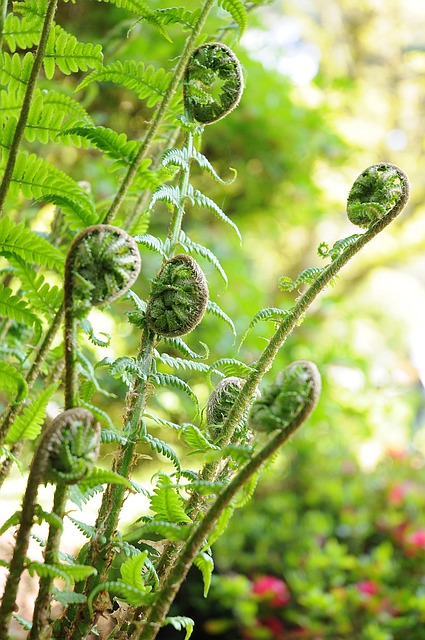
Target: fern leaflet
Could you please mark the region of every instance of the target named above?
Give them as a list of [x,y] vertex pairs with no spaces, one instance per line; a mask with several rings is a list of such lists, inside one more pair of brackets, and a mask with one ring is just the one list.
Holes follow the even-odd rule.
[[170,386],[185,392],[194,403],[196,407],[198,412],[200,408],[198,399],[188,384],[179,378],[175,376],[169,374],[161,373],[155,373],[150,376],[150,380],[155,384],[159,386],[164,387]]
[[195,362],[191,360],[171,356],[166,353],[161,353],[156,352],[155,356],[157,360],[173,369],[206,372],[209,370],[209,365],[199,362]]
[[14,444],[23,439],[34,440],[40,433],[45,418],[47,406],[51,398],[58,388],[59,384],[58,382],[49,386],[36,397],[31,399],[30,404],[26,406],[21,415],[16,418],[7,434],[6,440],[6,444]]
[[8,85],[8,91],[16,92],[19,96],[25,91],[32,68],[34,60],[34,55],[30,52],[27,52],[22,58],[17,52],[12,55],[6,52],[0,52],[0,85]]
[[180,337],[171,338],[163,337],[163,343],[171,347],[187,357],[191,358],[195,360],[201,360],[209,358],[209,351],[208,346],[201,342],[200,343],[205,349],[205,354],[198,354],[191,349]]
[[64,258],[60,251],[54,247],[47,241],[30,230],[25,228],[23,221],[17,225],[5,215],[0,221],[0,255],[15,255],[29,262],[50,268],[54,268],[62,272],[63,270]]
[[127,136],[123,133],[119,134],[111,129],[100,126],[95,126],[85,125],[83,126],[74,126],[64,131],[64,134],[77,135],[87,139],[96,148],[100,150],[104,153],[105,157],[116,160],[115,166],[126,166],[134,160],[141,143],[135,141],[127,140]]
[[186,630],[186,634],[184,640],[189,640],[192,634],[195,622],[191,618],[184,616],[170,616],[165,618],[164,625],[170,625],[174,627],[177,631]]
[[238,26],[240,35],[241,36],[245,30],[247,26],[247,13],[244,4],[241,0],[219,0],[219,5],[230,14]]
[[13,294],[12,290],[0,283],[0,316],[2,316],[16,321],[16,322],[25,324],[34,328],[39,334],[41,331],[41,325],[38,316],[29,308],[24,300],[18,296]]
[[227,287],[228,283],[228,279],[226,274],[218,259],[213,252],[206,247],[197,243],[193,242],[181,229],[179,237],[179,243],[186,252],[191,254],[195,253],[201,256],[209,261],[216,269],[224,281]]
[[234,336],[236,339],[236,329],[234,324],[230,317],[220,308],[218,304],[210,300],[209,300],[207,304],[206,312],[214,315],[218,317],[224,321],[231,329]]
[[204,585],[204,590],[203,594],[205,598],[208,596],[209,589],[211,585],[211,579],[214,568],[214,564],[212,556],[208,553],[202,550],[196,557],[194,561],[194,565],[201,571],[203,579]]
[[177,455],[173,449],[166,443],[164,441],[154,437],[147,433],[141,438],[141,442],[147,443],[153,451],[161,454],[170,460],[173,464],[179,476],[180,475],[181,469],[180,462]]
[[17,46],[21,49],[29,49],[38,44],[42,25],[38,16],[25,16],[21,19],[12,13],[9,13],[4,23],[2,35],[12,53],[16,52]]
[[285,310],[278,308],[270,307],[261,310],[254,316],[249,325],[247,329],[243,335],[240,342],[240,348],[246,339],[249,333],[255,325],[259,322],[264,321],[268,321],[279,322],[285,318],[290,312],[289,310]]
[[188,191],[188,195],[194,202],[197,206],[205,208],[212,212],[216,217],[229,226],[234,230],[238,237],[241,242],[242,240],[241,235],[239,230],[237,226],[222,210],[212,199],[208,197],[198,190],[189,185]]
[[299,274],[295,280],[288,277],[281,277],[279,281],[279,288],[284,291],[292,291],[302,284],[306,284],[310,285],[314,283],[318,276],[323,272],[324,268],[322,267],[311,267],[306,269]]
[[103,59],[102,48],[100,44],[84,43],[80,42],[71,34],[67,32],[59,25],[55,25],[50,32],[43,61],[45,73],[48,79],[52,79],[57,65],[61,72],[68,75],[74,72],[83,71],[90,69],[98,69],[102,64]]
[[155,488],[151,497],[150,506],[151,510],[156,514],[155,519],[168,522],[180,524],[185,522],[189,523],[191,520],[184,511],[182,498],[180,497],[175,488],[171,486],[170,478],[160,473],[158,484]]

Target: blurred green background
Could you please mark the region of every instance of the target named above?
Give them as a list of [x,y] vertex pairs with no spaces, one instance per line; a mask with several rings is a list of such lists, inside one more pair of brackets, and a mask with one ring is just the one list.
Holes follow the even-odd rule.
[[[357,232],[344,215],[345,200],[353,180],[367,166],[384,160],[398,164],[410,175],[412,198],[404,214],[344,270],[335,286],[324,292],[282,350],[268,380],[288,363],[301,357],[315,361],[323,377],[323,393],[316,412],[263,478],[251,503],[236,514],[225,536],[215,546],[216,573],[209,600],[203,600],[200,573],[194,568],[186,585],[179,611],[195,618],[194,638],[267,639],[316,638],[380,640],[425,638],[425,492],[423,478],[425,446],[424,414],[425,350],[425,180],[424,138],[425,128],[425,4],[420,0],[282,0],[259,7],[250,2],[250,26],[238,44],[231,30],[223,30],[228,15],[218,9],[209,20],[207,32],[225,38],[242,61],[247,87],[238,110],[205,131],[201,149],[223,177],[230,176],[229,167],[237,169],[237,180],[223,189],[201,174],[193,179],[239,225],[244,243],[204,211],[187,211],[184,228],[194,240],[205,243],[218,256],[230,279],[227,291],[215,272],[204,264],[213,297],[234,321],[240,338],[257,311],[266,306],[289,307],[297,295],[279,292],[277,284],[280,275],[295,277],[301,269],[320,264],[317,247]],[[140,22],[127,39],[124,35],[135,20],[112,6],[83,0],[59,5],[58,21],[82,40],[103,42],[108,62],[130,58],[170,69],[184,37],[178,27],[170,27],[171,44],[148,25]],[[106,83],[79,96],[96,122],[138,138],[153,112],[126,91]],[[258,323],[239,351],[229,328],[211,315],[190,338],[193,349],[203,340],[211,346],[210,362],[222,357],[237,357],[249,363],[255,361],[274,327]],[[116,189],[119,173],[111,173],[96,151],[50,146],[48,158],[79,180],[87,180],[97,199],[109,199]],[[139,337],[115,310],[90,316],[97,330],[113,334],[112,346],[97,352],[98,357],[134,354]],[[191,409],[176,391],[161,391],[153,401],[157,411],[176,423],[192,419]],[[167,227],[167,209],[156,207],[149,231],[164,238]],[[204,407],[210,391],[201,377],[187,374]],[[159,257],[143,255],[144,274],[152,278],[160,264]],[[158,467],[158,460],[141,462],[139,473],[148,479]],[[122,403],[108,400],[108,408],[119,425]],[[52,208],[44,207],[33,226],[47,225]],[[105,379],[104,383],[122,397],[123,388],[117,380]],[[72,75],[61,86],[71,93],[77,82]],[[173,6],[171,2],[149,2],[156,6]],[[147,278],[138,295],[147,295]],[[167,629],[163,639],[178,637]],[[197,8],[193,0],[184,6]]]

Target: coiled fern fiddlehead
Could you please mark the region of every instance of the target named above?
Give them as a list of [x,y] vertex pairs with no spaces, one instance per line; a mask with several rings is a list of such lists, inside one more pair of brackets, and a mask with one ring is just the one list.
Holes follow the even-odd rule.
[[[100,441],[100,425],[89,410],[81,408],[73,408],[62,413],[54,419],[42,436],[35,452],[31,466],[26,490],[23,500],[19,529],[16,536],[16,543],[10,565],[0,612],[0,638],[6,638],[10,620],[14,610],[19,580],[25,565],[30,532],[34,519],[39,483],[51,481],[59,484],[55,502],[63,502],[63,497],[66,491],[66,484],[76,483],[92,469],[98,454]],[[56,559],[56,547],[50,557],[46,559],[46,564],[53,564]],[[33,624],[32,638],[39,640],[39,636],[34,634],[38,623]],[[52,581],[48,578],[48,592]],[[54,535],[59,536],[57,528]]]
[[154,333],[166,337],[175,337],[185,335],[194,329],[202,319],[208,302],[208,287],[204,273],[193,258],[184,254],[176,256],[165,262],[152,284],[152,288],[146,311],[146,323]]

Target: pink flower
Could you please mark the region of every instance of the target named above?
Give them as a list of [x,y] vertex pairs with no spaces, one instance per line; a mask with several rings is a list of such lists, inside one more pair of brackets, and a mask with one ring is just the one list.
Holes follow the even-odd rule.
[[290,601],[290,594],[286,583],[282,580],[270,575],[265,575],[257,578],[253,581],[252,588],[253,593],[263,597],[263,599],[268,601],[270,605],[275,607],[284,606]]
[[368,597],[372,596],[377,594],[379,590],[379,584],[373,581],[369,580],[361,581],[356,583],[356,587],[358,592]]
[[421,528],[406,536],[406,542],[410,545],[419,549],[425,549],[425,529]]

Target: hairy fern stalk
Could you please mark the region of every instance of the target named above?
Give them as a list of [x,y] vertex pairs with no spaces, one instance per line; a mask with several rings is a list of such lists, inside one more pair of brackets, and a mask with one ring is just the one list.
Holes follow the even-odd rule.
[[[222,264],[210,248],[196,241],[183,229],[187,204],[200,210],[206,224],[213,215],[227,232],[241,236],[235,223],[215,201],[192,184],[193,165],[226,189],[226,183],[199,148],[203,129],[230,114],[243,97],[244,75],[234,51],[210,33],[211,10],[222,9],[213,20],[228,20],[221,31],[236,42],[247,26],[247,6],[242,0],[203,0],[196,9],[151,7],[140,0],[100,0],[126,13],[123,23],[132,41],[148,26],[170,42],[170,28],[184,34],[183,46],[173,54],[173,68],[156,68],[143,61],[117,58],[98,43],[82,42],[55,21],[57,0],[16,0],[0,21],[0,252],[1,260],[0,305],[1,342],[0,385],[4,406],[0,421],[0,476],[3,483],[28,440],[36,443],[22,505],[0,528],[2,534],[14,527],[15,545],[10,558],[1,560],[8,573],[0,611],[0,639],[11,637],[19,624],[31,640],[81,640],[93,633],[112,639],[153,640],[165,624],[191,635],[194,621],[184,615],[169,617],[169,609],[192,563],[201,570],[207,594],[213,568],[211,546],[224,531],[233,511],[252,496],[260,469],[306,420],[320,396],[320,375],[313,363],[299,360],[285,369],[268,388],[261,383],[286,339],[303,318],[310,305],[352,256],[396,217],[409,199],[408,177],[396,166],[381,162],[360,173],[349,195],[347,209],[351,221],[367,230],[318,249],[327,265],[306,269],[294,280],[282,276],[279,287],[286,292],[308,285],[291,309],[261,308],[248,325],[242,343],[257,323],[272,320],[276,331],[255,363],[245,364],[231,354],[214,360],[214,344],[197,349],[188,336],[209,313],[235,333],[233,321],[214,299],[217,293],[209,288],[202,265],[208,264],[231,287]],[[133,94],[152,114],[138,140],[95,122],[91,102],[106,83]],[[71,176],[52,159],[66,146],[100,153],[112,188],[109,198],[97,198],[97,186]],[[96,330],[88,318],[93,306],[110,307],[139,339],[139,351],[95,360],[94,351],[114,343],[114,338]],[[194,406],[194,421],[175,424],[160,412],[154,395],[163,388],[183,392]],[[40,578],[32,621],[16,614],[17,589],[24,571]],[[172,464],[169,472],[161,465],[151,486],[141,486],[133,476],[141,451]],[[149,512],[135,513],[132,526],[122,531],[122,508],[128,495],[140,493],[149,502]],[[71,522],[86,537],[86,544],[72,555],[61,550],[61,530]],[[126,389],[121,424],[117,426],[101,402],[102,396],[110,397],[117,387]],[[44,551],[44,563],[26,556],[34,525],[45,522],[49,531],[46,540],[34,536]],[[203,468],[183,469],[180,456],[170,443],[177,433],[187,453],[197,453]],[[190,372],[211,385],[211,395],[205,412],[188,380]],[[102,499],[95,523],[85,523],[86,502],[98,492]],[[40,484],[54,485],[54,498],[49,511],[37,503]],[[97,463],[101,443],[115,445],[112,465]],[[159,235],[148,232],[151,215],[168,211]],[[50,211],[50,230],[41,234],[35,230]],[[52,422],[48,411],[51,401],[64,408]],[[154,254],[160,265],[155,274],[148,253]],[[62,607],[59,616],[51,614],[54,601]],[[110,624],[107,634],[99,625],[108,616]],[[97,12],[112,10],[99,4]],[[222,378],[214,389],[213,378]]]

